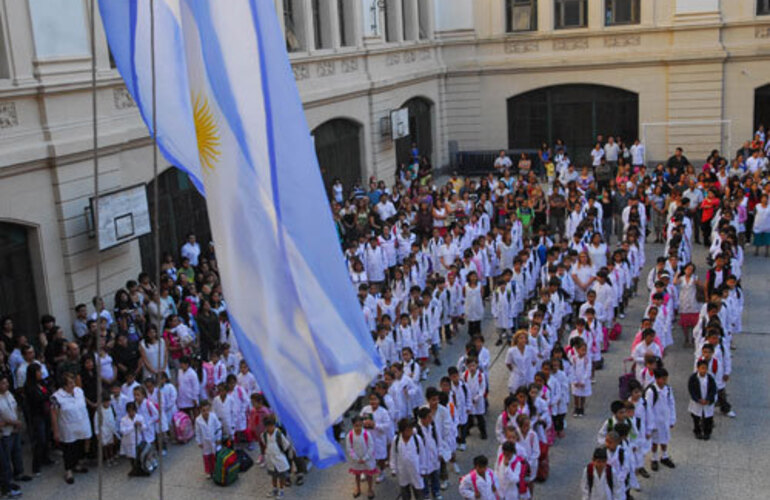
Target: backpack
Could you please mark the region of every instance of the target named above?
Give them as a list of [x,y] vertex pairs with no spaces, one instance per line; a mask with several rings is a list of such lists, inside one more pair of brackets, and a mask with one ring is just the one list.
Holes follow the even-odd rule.
[[178,411],[173,415],[172,419],[174,430],[176,440],[181,443],[188,443],[194,436],[194,430],[192,422],[189,416],[184,411]]
[[[284,433],[276,424],[276,442],[280,450],[284,455],[289,463],[291,463],[294,455],[293,447],[290,442],[289,443]],[[262,434],[262,442],[267,443],[268,434],[266,430]]]
[[[528,485],[526,479],[526,477],[529,471],[529,466],[528,462],[524,460],[521,456],[515,455],[514,456],[510,464],[511,471],[515,471],[516,464],[521,464],[519,478],[517,484],[520,496],[528,492]],[[498,463],[499,465],[502,461],[505,455],[501,454],[498,459]]]
[[[479,492],[477,485],[478,476],[476,471],[474,468],[469,474],[474,491],[478,496]],[[493,482],[494,482],[494,475],[490,470],[489,472],[490,476]]]
[[[397,434],[395,442],[395,450],[397,451],[401,435],[399,434]],[[414,441],[415,442],[416,450],[419,456],[420,451],[420,447],[419,442],[416,438]]]
[[[594,466],[593,462],[588,464],[587,469],[587,481],[589,497],[593,487],[594,477]],[[612,492],[614,490],[613,479],[611,466],[607,464],[606,469],[606,480],[609,487]]]
[[141,441],[137,447],[136,454],[136,460],[141,471],[149,476],[158,466],[158,454],[156,449],[153,445],[148,443],[145,441]]
[[[368,433],[365,429],[362,434],[366,445],[368,446],[369,444],[369,435]],[[348,434],[348,438],[351,448],[353,445],[353,438],[354,432],[351,430]]]
[[659,395],[658,390],[655,384],[655,382],[654,382],[649,385],[645,391],[646,393],[646,391],[651,389],[653,393],[653,407],[657,403]]
[[224,446],[216,454],[215,468],[212,474],[212,479],[214,483],[220,486],[227,486],[233,483],[238,479],[238,475],[240,471],[240,461],[237,453],[233,450]]

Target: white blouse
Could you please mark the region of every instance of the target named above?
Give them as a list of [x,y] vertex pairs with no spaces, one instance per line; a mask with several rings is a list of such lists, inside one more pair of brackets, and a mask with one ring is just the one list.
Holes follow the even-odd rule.
[[52,397],[57,407],[57,411],[60,441],[64,443],[72,443],[80,440],[92,438],[91,423],[89,417],[83,390],[76,386],[72,394],[62,389],[57,390]]

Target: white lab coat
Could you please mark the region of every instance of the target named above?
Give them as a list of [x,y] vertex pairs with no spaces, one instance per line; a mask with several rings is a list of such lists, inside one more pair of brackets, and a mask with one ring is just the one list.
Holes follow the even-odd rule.
[[237,377],[237,384],[245,390],[249,397],[253,394],[259,393],[260,389],[258,384],[254,376],[251,372],[241,373],[239,372],[236,377]]
[[178,375],[178,387],[177,406],[181,409],[187,409],[198,405],[200,389],[200,383],[196,373],[190,366],[186,371],[180,371]]
[[210,455],[215,454],[219,450],[221,446],[218,442],[222,440],[222,425],[215,413],[211,412],[207,421],[201,414],[195,420],[195,437],[197,444],[202,446],[201,450],[203,455]]
[[501,500],[518,500],[528,498],[528,493],[520,494],[519,488],[522,477],[522,468],[524,463],[521,459],[517,460],[515,454],[508,463],[505,462],[504,454],[500,453],[497,459],[495,469],[495,474],[498,484],[498,498]]
[[140,405],[137,401],[137,413],[143,417],[144,423],[143,439],[148,443],[153,443],[155,440],[156,432],[159,421],[159,411],[155,404],[147,397]]
[[132,418],[128,415],[124,416],[120,422],[120,431],[122,435],[120,449],[120,454],[127,457],[134,459],[136,458],[136,450],[139,443],[143,440],[142,436],[146,427],[143,417],[138,413]]
[[212,400],[212,411],[220,421],[222,429],[222,434],[224,438],[233,438],[235,431],[236,409],[238,405],[234,399],[228,394],[224,400],[219,395]]
[[345,444],[351,471],[370,472],[376,469],[374,450],[374,440],[368,431],[364,429],[360,434],[356,434],[353,430],[349,431],[345,439]]
[[481,370],[477,370],[475,374],[471,374],[468,369],[462,374],[462,379],[466,384],[468,391],[468,407],[470,415],[483,415],[485,411],[484,395],[486,390],[486,383],[484,375]]
[[593,488],[589,491],[587,476],[588,472],[588,467],[584,467],[581,477],[582,500],[621,500],[625,499],[626,495],[624,488],[615,477],[615,470],[612,471],[613,481],[613,488],[610,488],[607,481],[607,474],[606,470],[600,475],[595,468],[593,472],[594,477],[593,484]]
[[[479,498],[482,500],[497,500],[497,496],[495,492],[498,488],[497,480],[494,473],[488,468],[483,476],[477,474],[475,469],[461,478],[459,489],[460,495],[465,499],[474,499]],[[476,497],[477,491],[480,496]]]
[[456,386],[453,382],[450,391],[450,403],[454,405],[455,409],[455,419],[459,425],[464,425],[468,422],[469,406],[468,398],[470,394],[468,391],[467,386],[461,379]]
[[371,415],[374,423],[374,427],[366,430],[369,434],[373,449],[373,455],[376,460],[383,460],[387,458],[388,449],[387,451],[388,444],[394,433],[391,417],[386,409],[379,405],[377,410],[373,410],[371,406],[367,405],[361,411],[360,416]]
[[[652,442],[655,444],[668,444],[670,437],[670,429],[676,422],[676,412],[673,392],[670,386],[666,385],[661,388],[655,383],[648,388],[645,392],[645,398],[650,409],[651,413],[650,429],[652,436]],[[655,398],[655,391],[659,395]]]
[[390,461],[390,466],[391,470],[396,472],[397,480],[400,487],[411,486],[419,491],[425,487],[421,473],[421,465],[424,460],[421,455],[425,452],[425,447],[418,435],[413,434],[410,439],[406,442],[400,434],[397,434],[391,442]]
[[[591,396],[592,392],[591,380],[592,370],[592,361],[588,355],[582,358],[576,355],[573,355],[570,360],[573,366],[573,369],[571,379],[571,391],[574,396],[586,397]],[[577,387],[578,382],[584,385],[581,387]]]

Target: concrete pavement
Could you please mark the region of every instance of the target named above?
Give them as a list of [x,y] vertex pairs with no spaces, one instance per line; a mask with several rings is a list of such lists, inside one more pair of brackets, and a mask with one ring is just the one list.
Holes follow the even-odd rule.
[[[737,336],[733,362],[733,375],[727,389],[738,416],[734,420],[716,415],[714,437],[708,442],[693,439],[687,405],[686,380],[692,370],[692,350],[681,347],[682,337],[678,326],[674,331],[676,345],[671,348],[665,359],[677,403],[677,421],[670,448],[677,469],[663,468],[650,479],[639,478],[644,490],[634,498],[651,499],[669,498],[684,499],[765,498],[770,488],[770,457],[764,452],[770,445],[770,435],[764,425],[770,403],[766,382],[770,377],[770,336],[770,293],[767,286],[770,259],[750,256],[746,258],[743,283],[746,299],[743,326],[747,333]],[[646,294],[633,299],[623,323],[623,334],[605,356],[605,369],[597,372],[593,395],[587,402],[585,419],[575,420],[568,415],[566,437],[550,450],[551,475],[548,481],[535,487],[535,498],[578,499],[580,473],[596,445],[596,433],[609,412],[609,403],[617,397],[617,384],[622,359],[629,355],[631,337],[642,315]],[[238,483],[226,488],[219,487],[204,478],[201,457],[193,443],[183,446],[171,446],[164,460],[164,498],[174,500],[222,499],[244,500],[264,497],[270,488],[267,474],[257,466],[242,475]],[[74,486],[63,483],[61,465],[44,469],[43,476],[23,485],[24,497],[40,500],[97,499],[97,475],[94,471],[77,477]],[[344,464],[328,470],[312,470],[304,485],[287,489],[286,498],[329,500],[351,498],[353,482]],[[123,461],[119,466],[104,470],[104,499],[159,499],[159,473],[147,478],[127,478],[128,464]],[[492,368],[490,376],[490,409],[487,417],[490,430],[501,411],[508,375],[502,355]],[[492,432],[489,440],[481,442],[475,430],[468,442],[468,450],[457,455],[463,472],[468,471],[475,454],[495,455],[497,446]],[[443,350],[443,367],[432,367],[429,382],[434,383],[445,373],[447,362],[455,364],[466,338],[464,332],[456,343]],[[396,480],[389,478],[374,491],[379,499],[395,499],[397,495]],[[444,492],[445,499],[459,499],[456,475],[450,475],[450,488]],[[705,274],[705,251],[697,247],[695,260],[702,279]],[[647,245],[647,262],[653,262],[662,249],[661,245]],[[493,336],[494,324],[486,320],[483,330],[488,339]],[[488,344],[494,360],[498,348]]]

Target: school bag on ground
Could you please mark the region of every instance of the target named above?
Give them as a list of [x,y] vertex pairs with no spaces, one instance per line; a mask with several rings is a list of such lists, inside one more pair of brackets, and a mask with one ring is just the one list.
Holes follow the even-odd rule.
[[240,465],[240,469],[239,472],[243,473],[250,469],[254,464],[254,462],[250,455],[244,450],[235,450],[238,457],[238,461]]
[[[630,390],[629,386],[631,381],[636,379],[634,369],[633,358],[627,358],[623,360],[622,365],[623,372],[619,378],[619,400],[627,400],[630,396]],[[630,369],[628,364],[630,361]]]
[[143,440],[137,447],[136,454],[136,458],[140,471],[148,475],[152,473],[158,466],[158,453],[154,446]]
[[188,443],[194,436],[194,430],[192,422],[189,416],[184,411],[177,411],[172,418],[176,440],[180,443]]
[[613,341],[615,341],[619,339],[622,333],[622,327],[619,323],[615,323],[612,329],[610,330],[609,335],[609,339]]
[[236,452],[229,448],[223,447],[217,452],[216,456],[214,472],[212,474],[212,479],[215,484],[222,486],[228,486],[237,480],[240,469],[240,463]]

